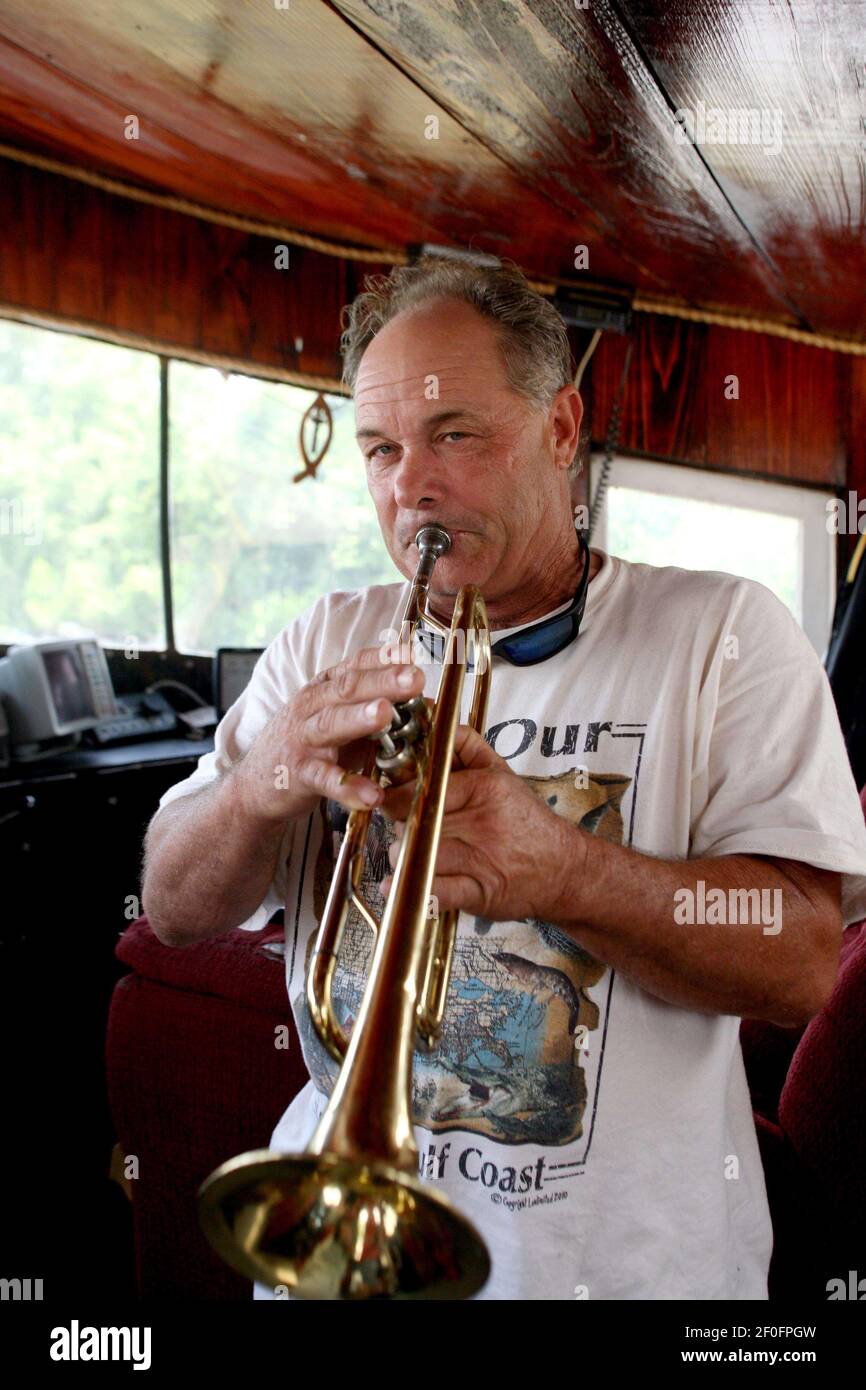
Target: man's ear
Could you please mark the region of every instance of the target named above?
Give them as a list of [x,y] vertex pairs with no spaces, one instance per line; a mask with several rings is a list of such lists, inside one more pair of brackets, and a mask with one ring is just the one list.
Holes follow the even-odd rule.
[[564,470],[570,470],[579,446],[580,426],[583,414],[583,403],[579,393],[572,384],[568,384],[559,391],[551,403],[551,422],[557,466]]

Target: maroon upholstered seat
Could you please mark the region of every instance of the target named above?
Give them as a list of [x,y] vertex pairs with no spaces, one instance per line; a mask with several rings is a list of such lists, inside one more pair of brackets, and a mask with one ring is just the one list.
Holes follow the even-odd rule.
[[[132,1183],[138,1291],[146,1299],[250,1299],[252,1285],[229,1270],[213,1252],[198,1228],[195,1194],[202,1180],[222,1161],[248,1149],[267,1147],[275,1123],[308,1077],[287,1000],[283,963],[262,951],[263,942],[282,938],[282,928],[253,933],[236,930],[221,938],[181,949],[163,947],[142,917],[123,934],[116,953],[133,971],[118,982],[112,999],[107,1040],[108,1086],[121,1154],[138,1158],[138,1176]],[[278,1031],[288,1027],[288,1049],[277,1047]]]
[[770,1279],[771,1298],[825,1298],[829,1279],[847,1279],[849,1269],[866,1269],[866,923],[848,928],[836,988],[828,1006],[806,1027],[793,1055],[778,1102],[778,1121],[756,1115],[775,1237]]
[[[843,937],[837,983],[828,1006],[804,1028],[792,1030],[744,1019],[740,1032],[775,1234],[769,1286],[771,1299],[825,1299],[827,1283],[831,1278],[847,1279],[848,1269],[866,1270],[866,922],[849,925]],[[861,793],[861,804],[866,814],[866,786]]]

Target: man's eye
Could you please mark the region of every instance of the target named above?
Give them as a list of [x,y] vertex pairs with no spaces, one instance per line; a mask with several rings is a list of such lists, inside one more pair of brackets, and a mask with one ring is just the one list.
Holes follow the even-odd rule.
[[390,449],[394,446],[387,444],[381,444],[374,447],[370,452],[367,457],[371,459],[383,457],[379,451],[383,449]]
[[462,439],[470,437],[464,432],[455,430],[446,433],[443,438],[447,439],[455,437],[459,439]]

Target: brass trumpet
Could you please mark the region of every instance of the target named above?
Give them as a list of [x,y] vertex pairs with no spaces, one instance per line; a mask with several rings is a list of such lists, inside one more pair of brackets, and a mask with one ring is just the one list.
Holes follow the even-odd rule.
[[[397,705],[395,719],[367,756],[363,772],[385,785],[417,779],[386,907],[379,924],[359,893],[370,810],[353,810],[349,816],[307,974],[307,1004],[319,1037],[341,1068],[332,1094],[306,1152],[295,1156],[260,1149],[229,1160],[214,1171],[199,1190],[199,1212],[203,1230],[218,1253],[241,1274],[306,1299],[465,1298],[480,1290],[491,1269],[487,1249],[474,1227],[447,1200],[419,1178],[412,1112],[413,1051],[436,1046],[444,1012],[459,913],[431,913],[431,891],[468,660],[467,638],[475,639],[475,667],[469,723],[483,733],[489,692],[491,657],[489,624],[483,598],[475,585],[464,585],[457,596],[450,630],[426,610],[429,582],[437,559],[451,547],[450,535],[433,524],[416,533],[419,562],[401,620],[400,639],[410,641],[421,619],[448,640],[433,712],[422,697]],[[354,906],[375,935],[372,960],[351,1039],[346,1038],[332,1005],[332,983],[350,905]]]

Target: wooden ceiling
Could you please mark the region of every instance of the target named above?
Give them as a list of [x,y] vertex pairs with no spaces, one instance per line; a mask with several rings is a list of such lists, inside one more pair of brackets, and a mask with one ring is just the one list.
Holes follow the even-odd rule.
[[[439,243],[512,256],[535,278],[607,280],[652,295],[772,318],[833,335],[866,339],[866,4],[854,0],[618,0],[354,0],[216,0],[4,0],[0,15],[0,141],[210,206],[373,248]],[[759,141],[720,143],[685,140],[673,114],[677,110],[766,113]],[[574,247],[588,247],[588,270],[575,270]],[[139,118],[138,139],[125,139],[125,117]]]

